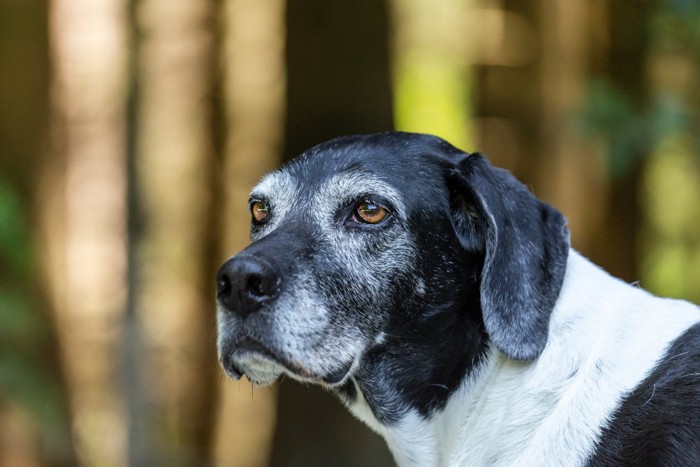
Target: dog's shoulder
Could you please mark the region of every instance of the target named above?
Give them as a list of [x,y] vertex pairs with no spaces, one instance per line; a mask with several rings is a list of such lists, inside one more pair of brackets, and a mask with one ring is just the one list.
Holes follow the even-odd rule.
[[666,352],[646,378],[626,396],[603,430],[596,449],[590,461],[590,465],[700,465],[700,323],[692,326],[671,343]]

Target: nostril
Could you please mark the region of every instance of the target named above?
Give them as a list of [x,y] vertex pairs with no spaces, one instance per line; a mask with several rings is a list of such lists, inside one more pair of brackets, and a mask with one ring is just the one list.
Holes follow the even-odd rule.
[[258,258],[240,257],[234,257],[225,263],[218,272],[216,279],[217,299],[224,309],[244,316],[261,308],[264,303],[275,298],[279,292],[279,277],[268,263]]
[[250,273],[246,278],[244,287],[249,297],[255,300],[260,301],[275,297],[277,293],[278,281],[275,275],[263,270],[264,271]]
[[220,298],[225,295],[228,295],[231,291],[231,280],[227,275],[221,274],[217,279],[217,296]]
[[262,297],[268,294],[263,290],[263,279],[258,275],[250,275],[247,280],[246,285],[246,290],[253,295],[258,297]]

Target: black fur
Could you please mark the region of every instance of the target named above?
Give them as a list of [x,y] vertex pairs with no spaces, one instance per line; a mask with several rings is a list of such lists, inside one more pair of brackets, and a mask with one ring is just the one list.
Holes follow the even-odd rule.
[[503,352],[515,359],[533,359],[539,354],[546,343],[549,317],[562,283],[568,251],[568,235],[562,215],[533,197],[522,184],[505,171],[493,167],[479,154],[470,155],[433,136],[399,133],[389,134],[347,137],[315,147],[302,160],[313,156],[318,161],[329,152],[343,155],[348,161],[360,156],[353,168],[360,166],[387,178],[388,182],[400,188],[404,201],[411,208],[410,229],[417,237],[416,243],[423,246],[416,268],[432,283],[427,284],[432,293],[424,300],[415,298],[409,281],[397,285],[398,296],[389,315],[387,338],[384,343],[369,350],[354,377],[378,420],[388,423],[400,417],[409,406],[428,416],[431,411],[442,407],[470,370],[480,361],[489,339]]
[[[533,360],[542,353],[548,338],[550,317],[562,285],[569,252],[568,232],[562,214],[540,201],[506,171],[492,167],[482,155],[464,153],[438,138],[426,135],[394,132],[382,134],[342,137],[314,147],[281,169],[297,180],[301,209],[293,202],[282,222],[266,236],[263,225],[252,225],[253,243],[228,265],[228,272],[248,275],[223,281],[226,265],[219,276],[219,351],[222,364],[232,378],[246,373],[238,356],[246,352],[280,363],[288,373],[303,380],[324,383],[350,405],[362,396],[380,423],[391,425],[412,409],[427,418],[446,405],[448,399],[482,361],[490,344],[514,360]],[[604,429],[589,465],[700,465],[700,323],[675,340],[651,374],[625,398]],[[390,189],[374,193],[333,194],[323,213],[324,223],[314,222],[316,196],[327,181],[342,172],[371,176],[372,184],[383,180]],[[299,290],[297,277],[309,280],[307,299],[322,302],[323,307],[300,305],[307,323],[323,323],[304,333],[295,321],[275,318],[296,318],[294,305],[275,308],[274,302]],[[377,225],[352,221],[353,212],[366,196],[396,213]],[[244,284],[254,296],[242,299],[237,284]],[[240,260],[260,262],[243,269]],[[269,384],[281,370],[266,379],[264,373],[260,380]],[[391,198],[406,209],[393,209]],[[248,376],[256,370],[250,365]]]
[[547,342],[549,319],[563,282],[569,245],[565,219],[559,212],[537,199],[507,171],[490,166],[479,154],[463,159],[455,176],[462,191],[470,195],[485,223],[486,240],[484,266],[482,270],[481,302],[486,330],[491,340],[497,348],[515,360],[531,360],[538,357]]
[[[303,191],[298,196],[310,200],[327,179],[342,172],[367,173],[384,180],[399,193],[407,211],[403,217],[395,216],[381,225],[346,225],[356,235],[364,235],[364,260],[370,260],[389,247],[398,233],[408,232],[418,250],[413,262],[384,282],[382,295],[376,297],[359,295],[346,265],[331,261],[333,244],[325,243],[322,234],[310,226],[305,212],[293,212],[275,231],[250,245],[241,255],[259,257],[277,269],[283,294],[289,278],[302,269],[322,278],[318,291],[331,311],[330,332],[343,326],[356,326],[366,336],[384,336],[366,349],[351,378],[335,388],[339,396],[350,402],[356,399],[359,388],[379,421],[390,424],[412,408],[426,416],[445,405],[448,398],[483,357],[490,340],[504,353],[515,359],[533,359],[539,355],[547,339],[549,317],[563,279],[569,240],[562,215],[534,198],[524,186],[506,172],[492,167],[482,155],[464,153],[437,137],[392,131],[384,134],[342,137],[312,148],[282,169],[296,178]],[[246,318],[244,333],[256,341],[274,347],[273,330],[269,328],[273,311],[265,307]],[[349,199],[334,217],[339,230],[353,206]],[[348,362],[339,362],[337,370],[320,377],[328,383],[340,377]],[[235,317],[224,314],[219,325],[240,329]],[[238,335],[223,343],[225,353],[242,341]],[[260,226],[253,225],[254,237]],[[238,370],[228,363],[233,374]]]
[[700,324],[696,324],[675,340],[651,374],[625,398],[602,433],[595,453],[588,464],[601,467],[614,465],[637,466],[700,466],[700,351]]
[[[399,301],[388,325],[389,332],[384,342],[373,348],[366,354],[361,366],[354,377],[378,420],[384,423],[390,423],[397,420],[407,408],[414,408],[427,417],[434,410],[444,407],[450,394],[461,384],[468,372],[478,364],[484,354],[488,340],[482,324],[477,284],[479,259],[473,259],[474,270],[464,275],[473,281],[471,289],[462,296],[447,294],[446,303],[429,305],[410,316],[405,316],[401,309],[403,301]],[[423,266],[431,269],[440,266],[436,252],[423,259],[436,264]]]

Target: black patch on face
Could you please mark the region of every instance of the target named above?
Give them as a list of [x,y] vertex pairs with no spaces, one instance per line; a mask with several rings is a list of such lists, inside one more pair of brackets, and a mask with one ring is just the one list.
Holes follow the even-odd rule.
[[[349,229],[342,222],[351,206],[339,206],[334,218],[336,229],[346,228],[343,235],[363,236],[362,264],[344,264],[332,249],[344,247],[324,239],[324,232],[309,232],[305,215],[295,214],[245,251],[271,257],[270,262],[279,265],[281,276],[299,270],[312,273],[330,317],[329,336],[349,330],[360,331],[367,344],[351,376],[334,389],[346,402],[356,400],[358,387],[379,421],[390,425],[412,408],[426,417],[445,406],[448,399],[483,358],[491,341],[503,352],[515,359],[534,359],[546,343],[550,313],[562,284],[569,240],[560,213],[538,201],[508,173],[491,167],[482,156],[467,154],[433,136],[394,132],[383,134],[339,138],[311,149],[283,168],[298,184],[302,200],[312,199],[324,182],[341,173],[365,173],[385,183],[399,196],[405,212],[396,212],[385,223]],[[400,267],[385,261],[403,234],[410,238],[412,249],[410,264],[400,258]],[[380,286],[380,293],[362,294],[356,280],[358,267],[370,268]],[[337,368],[344,368],[347,362],[338,362]]]
[[[407,410],[412,409],[427,417],[433,412],[444,407],[449,397],[484,356],[488,343],[488,338],[484,330],[480,302],[480,273],[483,263],[483,238],[472,238],[474,251],[466,251],[458,239],[453,224],[450,195],[438,171],[432,181],[424,171],[422,183],[413,185],[417,205],[409,221],[408,229],[412,232],[418,251],[413,277],[401,279],[395,286],[395,295],[391,301],[383,342],[368,350],[356,375],[356,380],[376,418],[382,423],[389,424],[397,422]],[[442,191],[433,191],[429,187],[442,186]],[[417,276],[422,283],[417,285]]]
[[[383,343],[372,348],[364,357],[361,366],[354,376],[376,418],[384,424],[391,424],[399,420],[408,409],[416,409],[422,416],[429,417],[431,413],[444,407],[449,397],[461,384],[469,373],[483,358],[488,342],[482,323],[479,303],[478,272],[481,260],[474,256],[471,271],[464,270],[465,286],[456,288],[460,293],[451,293],[447,290],[454,286],[447,281],[444,285],[437,283],[429,284],[429,296],[422,305],[415,308],[415,314],[401,308],[405,302],[399,301],[392,312],[387,334]],[[426,255],[425,261],[438,263],[440,256]],[[442,296],[441,303],[427,303],[436,301],[437,296]],[[405,297],[411,297],[407,290]]]
[[673,342],[665,356],[647,378],[625,398],[600,436],[597,449],[587,464],[594,466],[629,465],[662,466],[700,466],[700,324],[696,324]]

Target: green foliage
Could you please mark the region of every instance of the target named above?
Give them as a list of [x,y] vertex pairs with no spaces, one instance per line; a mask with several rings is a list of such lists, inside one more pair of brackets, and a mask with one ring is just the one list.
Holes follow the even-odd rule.
[[634,163],[639,163],[640,147],[648,147],[649,143],[646,139],[646,133],[643,129],[645,125],[644,119],[635,113],[629,99],[625,94],[605,80],[593,78],[590,83],[584,107],[579,115],[579,125],[586,134],[597,136],[609,142],[610,146],[608,161],[608,168],[612,178],[618,178],[629,171]]
[[612,180],[639,175],[642,183],[639,202],[643,219],[642,234],[639,240],[640,268],[643,285],[662,295],[700,300],[700,227],[697,221],[700,215],[700,96],[697,86],[697,78],[700,74],[700,3],[696,0],[665,0],[656,2],[651,15],[647,18],[648,50],[640,50],[640,60],[645,60],[647,91],[644,96],[632,96],[621,86],[596,77],[591,80],[584,108],[578,117],[579,126],[585,134],[608,142],[607,167]]
[[649,29],[654,42],[655,46],[664,50],[682,50],[692,55],[696,60],[700,60],[700,3],[696,0],[666,0],[659,3],[656,13],[650,20]]
[[29,265],[31,261],[27,238],[28,230],[25,222],[22,218],[22,206],[19,197],[10,184],[0,179],[0,274],[6,273],[25,276],[29,275]]
[[608,168],[610,176],[614,179],[618,179],[633,171],[637,166],[642,164],[645,158],[656,145],[668,134],[687,130],[689,126],[688,112],[677,97],[670,94],[659,99],[644,110],[638,111],[633,108],[630,97],[621,90],[604,80],[593,78],[590,83],[585,105],[578,117],[578,124],[584,133],[602,138],[609,143]]
[[686,135],[671,133],[664,138],[652,153],[647,164],[643,180],[642,198],[646,222],[640,244],[644,255],[641,267],[645,286],[658,294],[700,301],[700,225],[697,221],[700,217],[700,160],[693,155],[691,138]]
[[47,359],[44,353],[49,335],[49,330],[38,309],[38,301],[32,274],[32,241],[23,203],[16,189],[6,181],[0,180],[0,397],[9,397],[23,405],[46,428],[56,427],[60,420],[58,389],[48,370]]

